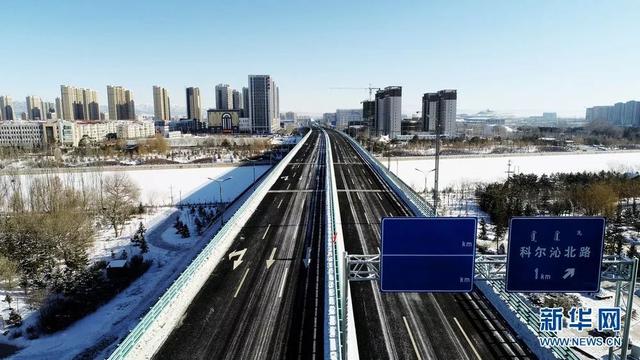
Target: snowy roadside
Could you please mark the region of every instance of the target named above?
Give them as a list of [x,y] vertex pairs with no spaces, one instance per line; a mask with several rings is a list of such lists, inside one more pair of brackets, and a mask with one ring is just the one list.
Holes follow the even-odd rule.
[[[130,255],[138,250],[132,247],[130,239],[141,221],[146,228],[149,251],[144,257],[153,261],[149,270],[118,295],[93,313],[76,322],[66,329],[53,334],[30,340],[23,337],[11,340],[4,338],[3,342],[25,348],[12,357],[18,359],[70,359],[81,353],[93,358],[115,343],[119,337],[126,333],[160,296],[220,227],[219,219],[201,235],[197,235],[188,208],[166,207],[150,207],[145,214],[133,218],[126,226],[121,236],[114,238],[111,229],[101,229],[91,252],[92,260],[109,260],[113,258],[112,252],[117,256],[124,250]],[[130,177],[141,187],[144,205],[158,205],[157,200],[165,203],[172,198],[181,199],[183,204],[219,201],[220,190],[217,183],[208,181],[207,177],[231,177],[235,180],[224,183],[223,202],[230,202],[253,183],[253,167],[234,168],[207,169],[157,170],[131,172],[139,175]],[[178,215],[191,227],[191,236],[185,238],[177,235],[173,226]],[[35,312],[25,312],[25,327],[37,320]],[[258,178],[268,170],[269,166],[256,166],[256,174]],[[167,194],[167,187],[171,191],[178,190],[178,194]],[[164,193],[160,192],[159,181],[165,189]],[[6,302],[0,306],[6,307]]]

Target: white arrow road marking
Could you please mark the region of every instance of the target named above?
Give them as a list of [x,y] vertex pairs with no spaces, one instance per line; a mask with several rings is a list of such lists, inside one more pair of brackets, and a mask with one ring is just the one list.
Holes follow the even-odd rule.
[[470,340],[465,331],[464,331],[456,317],[453,317],[453,318],[459,329],[461,333],[462,333],[469,344],[475,355],[479,360],[482,360],[481,356],[480,356],[472,342]]
[[278,249],[274,247],[271,254],[269,259],[267,260],[266,261],[266,266],[268,270],[273,264],[275,262],[274,257],[277,250]]
[[286,279],[288,271],[288,267],[285,267],[285,270],[283,278],[281,284],[278,297],[281,298],[283,294],[284,288],[286,283]]
[[234,298],[236,298],[241,288],[250,269],[251,268],[247,268],[236,291],[234,294]]
[[406,328],[410,337],[411,342],[413,346],[415,352],[417,356],[418,360],[420,360],[422,359],[421,355],[418,350],[415,340],[405,316],[403,316],[403,320]]
[[308,268],[311,260],[311,247],[309,246],[307,247],[306,256],[304,260],[303,259],[306,268]]
[[575,268],[567,268],[566,270],[565,268],[565,273],[563,277],[563,279],[567,279],[569,277],[573,277],[575,274]]
[[271,224],[268,224],[268,225],[262,237],[262,240],[264,240],[270,228]]
[[229,260],[230,260],[234,257],[238,256],[238,259],[235,260],[233,264],[233,268],[234,270],[243,262],[242,259],[247,249],[248,248],[244,248],[244,249],[236,251],[229,253]]

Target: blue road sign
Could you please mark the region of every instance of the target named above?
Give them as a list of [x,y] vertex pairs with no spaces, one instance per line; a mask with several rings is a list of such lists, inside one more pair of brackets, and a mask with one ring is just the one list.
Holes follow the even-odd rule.
[[514,217],[510,221],[506,281],[506,290],[512,292],[599,292],[601,264],[604,242],[605,219],[600,217]]
[[477,219],[468,217],[449,218],[445,217],[430,218],[416,217],[382,218],[382,245],[380,267],[380,283],[381,291],[388,292],[470,292],[473,288],[474,264]]

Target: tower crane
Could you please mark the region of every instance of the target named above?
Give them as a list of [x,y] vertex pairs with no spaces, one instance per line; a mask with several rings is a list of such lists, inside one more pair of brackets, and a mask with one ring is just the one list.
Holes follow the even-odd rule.
[[381,90],[381,88],[377,87],[372,87],[370,83],[368,87],[333,87],[329,89],[334,90],[368,90],[369,96],[369,100],[373,99],[372,98],[372,95],[374,90]]

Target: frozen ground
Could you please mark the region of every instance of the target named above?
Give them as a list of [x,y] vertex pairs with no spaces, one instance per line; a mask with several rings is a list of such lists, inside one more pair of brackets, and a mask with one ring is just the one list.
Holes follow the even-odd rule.
[[[575,172],[608,170],[635,171],[640,170],[640,152],[630,151],[628,152],[579,154],[541,154],[521,156],[514,156],[455,158],[449,158],[445,157],[440,159],[440,189],[465,183],[480,182],[490,182],[505,179],[509,161],[511,161],[511,170],[520,173],[549,174],[561,172]],[[391,158],[390,169],[408,184],[418,191],[424,191],[424,175],[414,169],[418,168],[423,171],[428,171],[434,168],[434,159],[431,157],[427,159],[412,159],[402,158],[398,160]],[[428,177],[428,189],[432,188],[434,180],[432,172]],[[383,165],[388,165],[388,158],[379,158]]]
[[[25,348],[13,357],[19,359],[68,359],[89,348],[95,347],[96,354],[115,339],[157,299],[168,285],[180,272],[219,227],[219,220],[199,237],[187,208],[180,210],[173,206],[158,206],[171,203],[171,199],[182,204],[220,201],[218,184],[206,178],[232,178],[223,184],[223,202],[231,201],[253,183],[253,167],[243,167],[230,167],[175,169],[124,170],[140,188],[143,204],[156,206],[148,209],[144,215],[134,217],[125,227],[122,235],[116,238],[110,228],[100,229],[91,252],[92,259],[112,260],[112,250],[117,258],[124,249],[130,256],[139,250],[131,245],[129,240],[141,221],[147,230],[146,237],[150,249],[145,258],[153,260],[152,266],[142,277],[135,281],[125,290],[95,312],[78,321],[63,331],[31,340],[22,337],[12,340],[2,337],[0,341]],[[64,181],[79,184],[97,181],[110,173],[66,173],[60,174]],[[191,236],[185,239],[177,235],[173,225],[178,216],[190,226]],[[25,321],[23,328],[36,321],[36,313],[27,310],[19,293],[14,292],[14,298],[18,298]],[[22,175],[20,179],[24,187],[35,176],[50,176],[48,175]],[[269,166],[256,166],[256,178],[268,170]],[[8,316],[8,304],[2,300],[0,308],[4,316]]]
[[[253,180],[253,166],[236,167],[230,166],[219,167],[186,168],[136,169],[117,170],[117,172],[125,173],[137,184],[141,191],[141,200],[144,205],[153,206],[181,203],[218,202],[220,198],[218,184],[208,179],[210,178],[217,179],[232,178],[223,184],[223,203],[234,197],[238,189],[247,187]],[[44,174],[17,175],[17,179],[26,191],[30,180],[38,177],[59,176],[64,183],[72,184],[77,187],[88,186],[98,189],[102,180],[116,171],[86,172],[63,172],[55,172]],[[270,167],[258,164],[255,168],[256,178]],[[0,181],[9,181],[13,179],[13,175],[0,175]]]

